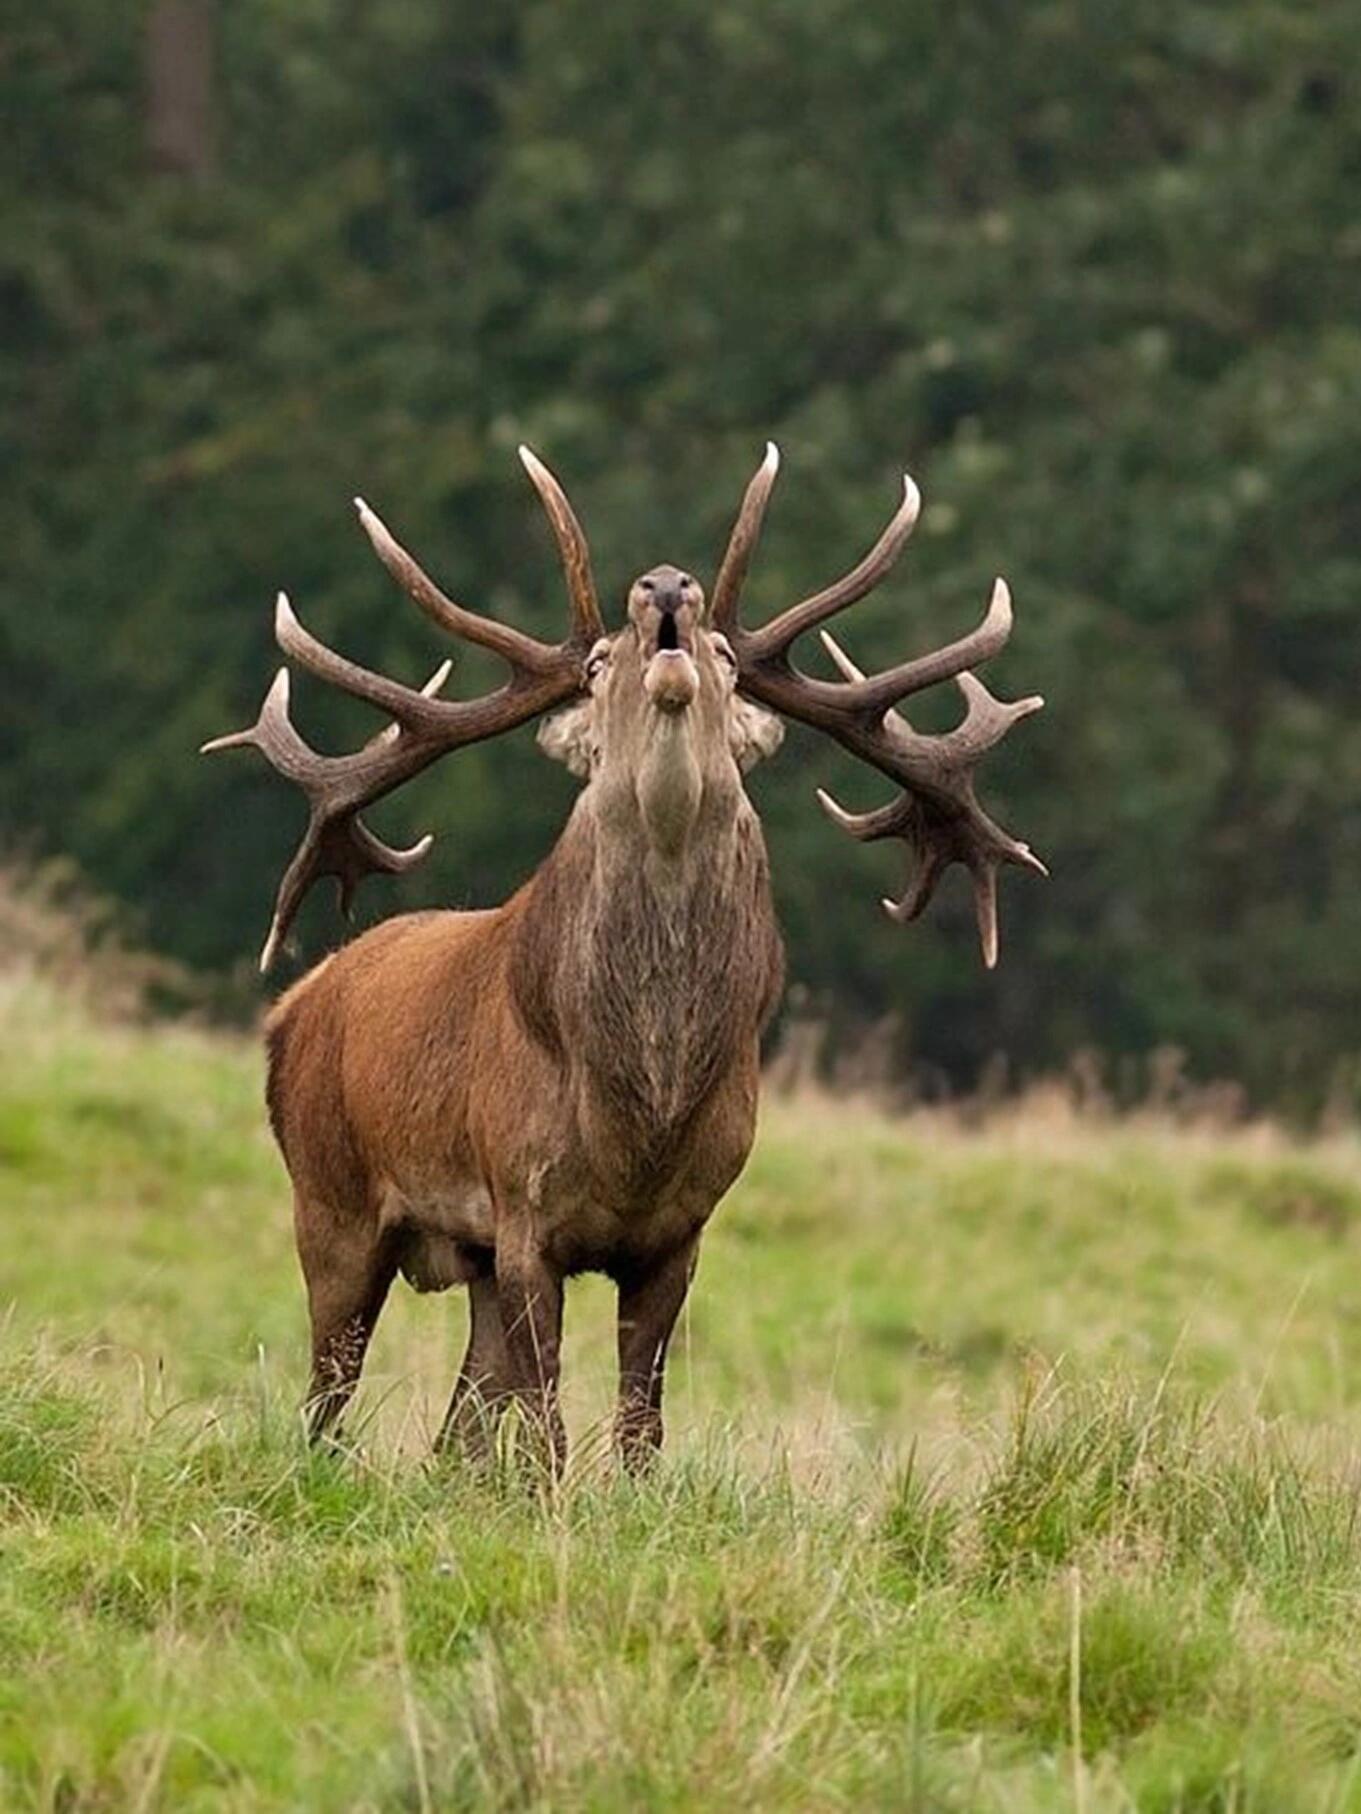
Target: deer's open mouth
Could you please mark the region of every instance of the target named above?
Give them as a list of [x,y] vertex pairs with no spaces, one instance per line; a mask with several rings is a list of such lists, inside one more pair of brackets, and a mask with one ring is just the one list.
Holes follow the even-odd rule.
[[650,660],[658,654],[693,653],[693,631],[685,616],[669,610],[653,610],[646,613],[640,628],[645,660]]
[[692,704],[698,692],[699,678],[693,654],[693,634],[688,614],[654,607],[646,611],[639,626],[644,664],[644,689],[653,706],[664,712],[682,712]]
[[647,657],[644,672],[644,688],[652,704],[661,711],[675,712],[684,710],[692,704],[698,690],[698,671],[688,646],[689,638],[682,630],[674,613],[659,613],[653,646]]

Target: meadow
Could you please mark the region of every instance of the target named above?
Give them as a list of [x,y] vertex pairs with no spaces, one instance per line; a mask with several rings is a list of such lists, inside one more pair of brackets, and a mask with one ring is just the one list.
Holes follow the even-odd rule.
[[299,1436],[305,1324],[282,1170],[266,1135],[253,1042],[103,1020],[97,1003],[17,969],[0,989],[0,1806],[18,1809],[601,1809],[1315,1810],[1361,1808],[1361,1476],[1361,1151],[1351,1136],[1300,1145],[1268,1127],[1221,1129],[1075,1116],[1057,1096],[967,1124],[941,1111],[900,1117],[814,1095],[769,1100],[751,1167],[716,1217],[671,1366],[667,1457],[642,1484],[615,1477],[604,1444],[611,1380],[611,1295],[602,1280],[577,1281],[568,1302],[567,1405],[574,1460],[554,1493],[427,1458],[460,1351],[462,1303],[397,1289],[380,1328],[345,1456],[309,1456]]

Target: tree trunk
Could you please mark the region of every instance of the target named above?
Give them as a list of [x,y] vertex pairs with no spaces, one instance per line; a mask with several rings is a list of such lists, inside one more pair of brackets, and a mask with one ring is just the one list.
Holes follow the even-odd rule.
[[146,48],[147,94],[147,142],[152,161],[162,170],[203,180],[213,177],[217,166],[217,129],[214,88],[215,0],[153,0],[148,21]]

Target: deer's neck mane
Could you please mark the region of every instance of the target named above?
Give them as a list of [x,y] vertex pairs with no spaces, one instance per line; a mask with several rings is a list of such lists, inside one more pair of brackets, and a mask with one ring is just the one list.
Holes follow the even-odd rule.
[[630,1139],[654,1147],[682,1137],[687,1126],[737,1060],[748,1055],[778,996],[783,956],[769,890],[767,858],[758,818],[742,793],[727,809],[706,810],[682,853],[666,857],[651,844],[640,817],[630,824],[628,812],[603,812],[587,790],[547,862],[524,891],[511,985],[525,1022]]

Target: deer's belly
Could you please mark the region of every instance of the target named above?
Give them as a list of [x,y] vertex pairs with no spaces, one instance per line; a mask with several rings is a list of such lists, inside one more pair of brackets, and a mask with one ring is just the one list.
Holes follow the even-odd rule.
[[400,1239],[398,1265],[408,1283],[418,1292],[439,1292],[456,1285],[468,1283],[486,1270],[486,1250],[436,1232],[414,1227],[404,1231]]
[[463,1180],[433,1185],[404,1180],[402,1184],[390,1184],[385,1194],[383,1218],[398,1234],[401,1271],[418,1291],[436,1291],[469,1281],[485,1269],[488,1251],[494,1247],[495,1223],[490,1195],[480,1180]]

